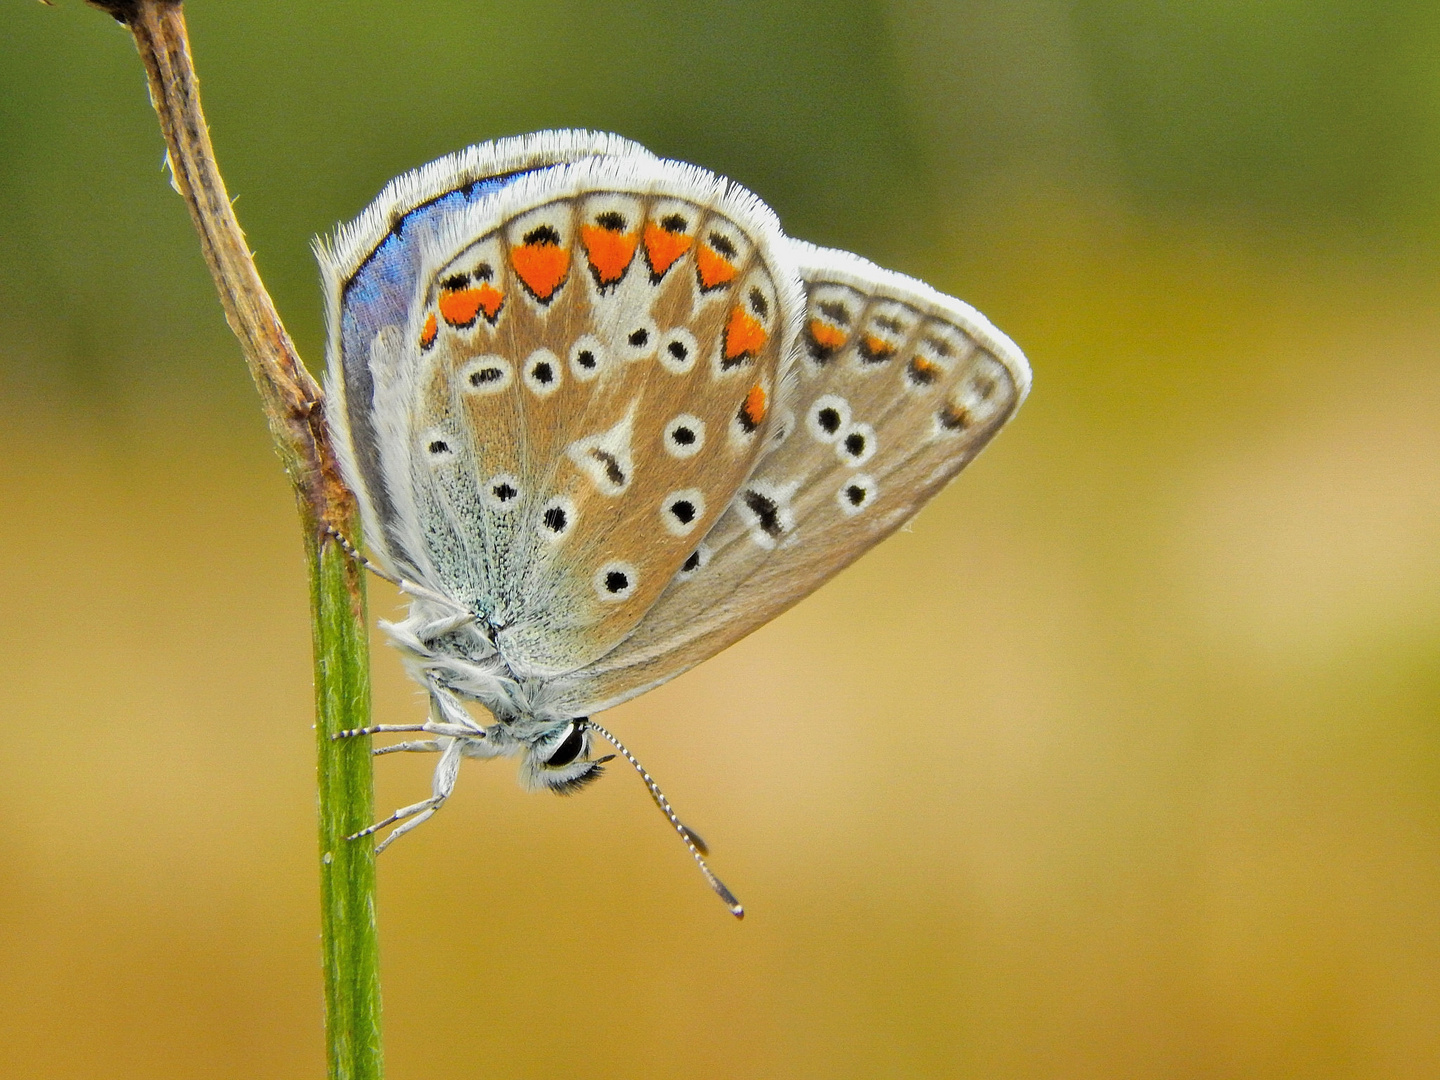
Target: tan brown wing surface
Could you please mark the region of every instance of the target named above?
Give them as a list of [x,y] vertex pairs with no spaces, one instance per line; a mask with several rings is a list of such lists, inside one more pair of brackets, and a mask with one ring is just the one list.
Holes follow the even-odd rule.
[[789,362],[798,297],[786,270],[778,269],[763,215],[740,213],[719,186],[713,202],[695,197],[696,183],[667,187],[660,163],[628,161],[596,163],[559,198],[534,198],[521,191],[493,227],[438,261],[403,343],[415,371],[409,438],[415,521],[439,581],[488,619],[504,658],[520,676],[568,672],[604,654],[632,630],[733,499],[770,437]]
[[1029,368],[1019,350],[973,310],[910,279],[881,270],[853,256],[795,244],[805,283],[807,309],[797,352],[798,392],[769,453],[646,616],[620,645],[557,687],[556,707],[580,715],[615,704],[674,676],[713,655],[794,604],[909,519],[977,454],[1011,417],[1029,389]]

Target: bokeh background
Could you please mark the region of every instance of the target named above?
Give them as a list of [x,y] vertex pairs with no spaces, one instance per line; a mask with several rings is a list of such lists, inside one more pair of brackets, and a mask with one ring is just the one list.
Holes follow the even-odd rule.
[[[695,672],[607,716],[702,832],[751,915],[737,925],[715,901],[631,774],[621,771],[572,801],[520,792],[508,763],[468,763],[451,806],[382,859],[379,897],[391,1077],[1419,1078],[1440,1076],[1440,6],[1426,0],[1094,0],[577,3],[190,1],[191,31],[217,150],[260,265],[305,356],[318,369],[324,341],[310,238],[357,212],[393,174],[478,140],[552,126],[597,126],[736,177],[773,203],[791,233],[859,251],[973,301],[1024,347],[1036,388],[1011,429],[913,524],[793,611]],[[78,0],[0,5],[0,806],[0,1073],[10,1078],[316,1077],[323,1071],[307,602],[291,500],[177,196],[129,36]],[[419,715],[421,701],[377,639],[377,714],[394,722]],[[428,761],[387,759],[378,768],[378,805],[403,805],[428,789]],[[377,584],[372,611],[393,614],[398,597]]]

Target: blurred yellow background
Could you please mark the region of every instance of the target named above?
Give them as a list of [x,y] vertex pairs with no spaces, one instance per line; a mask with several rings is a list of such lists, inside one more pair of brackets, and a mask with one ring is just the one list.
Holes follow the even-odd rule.
[[[873,2],[228,3],[190,0],[191,31],[217,150],[262,270],[312,368],[322,364],[323,332],[310,237],[355,214],[393,174],[481,139],[552,126],[597,126],[733,176],[770,201],[792,234],[857,250],[974,302],[1029,353],[1037,382],[1016,423],[913,524],[789,614],[695,672],[606,716],[713,846],[714,864],[750,910],[740,925],[726,915],[628,771],[569,801],[519,791],[511,763],[468,763],[451,806],[381,859],[379,902],[391,1077],[1440,1078],[1440,53],[1440,8],[1423,0]],[[293,507],[180,202],[161,170],[163,149],[129,36],[79,1],[0,7],[0,560],[6,616],[0,622],[0,1076],[313,1078],[323,1073],[308,623]],[[377,718],[401,723],[423,709],[394,655],[376,641]],[[389,809],[428,792],[428,760],[379,761],[377,804]],[[393,615],[399,598],[377,585],[372,612]]]

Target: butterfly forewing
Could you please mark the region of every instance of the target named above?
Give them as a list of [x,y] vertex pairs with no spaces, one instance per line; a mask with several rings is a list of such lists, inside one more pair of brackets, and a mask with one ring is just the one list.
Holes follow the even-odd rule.
[[770,439],[792,354],[799,295],[775,253],[781,240],[765,214],[695,171],[642,159],[609,159],[563,167],[478,209],[452,230],[451,246],[437,251],[402,337],[385,340],[375,396],[386,416],[407,418],[382,449],[386,479],[394,488],[414,527],[397,541],[411,563],[488,621],[504,659],[521,676],[570,671],[606,653],[634,627],[733,499]]
[[662,596],[624,643],[570,679],[563,691],[566,706],[583,711],[617,703],[700,662],[780,613],[904,523],[978,453],[1015,411],[1028,389],[1029,369],[1018,349],[971,309],[908,278],[883,271],[855,257],[795,244],[806,290],[806,313],[796,352],[797,392],[771,437],[773,449],[740,488],[727,511],[694,549]]

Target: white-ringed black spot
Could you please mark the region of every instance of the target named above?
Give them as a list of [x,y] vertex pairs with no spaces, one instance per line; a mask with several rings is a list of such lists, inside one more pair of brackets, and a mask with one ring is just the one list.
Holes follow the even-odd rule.
[[629,330],[624,332],[617,343],[617,351],[626,360],[632,362],[647,358],[654,354],[659,337],[658,331],[654,322],[649,319],[632,324]]
[[427,448],[428,452],[432,455],[444,455],[450,453],[450,446],[444,439],[433,439],[428,443]]
[[575,341],[569,352],[569,365],[572,374],[578,382],[588,382],[597,377],[605,367],[607,354],[599,339],[593,335],[587,333]]
[[605,476],[612,485],[623,488],[626,484],[628,477],[618,458],[613,454],[599,447],[590,450],[590,455],[603,469]]
[[749,292],[748,297],[752,311],[762,321],[768,317],[769,305],[762,291],[756,287],[752,287]]
[[690,331],[682,327],[676,327],[667,332],[661,344],[658,354],[661,366],[672,374],[679,375],[689,372],[695,364],[699,349],[696,339]]
[[518,480],[510,474],[500,474],[491,478],[485,486],[484,501],[490,509],[503,512],[511,510],[518,504],[521,492]]
[[849,425],[842,433],[836,444],[836,452],[842,462],[853,467],[863,464],[874,455],[877,445],[874,429],[868,424],[862,422]]
[[546,397],[558,389],[560,382],[561,368],[559,360],[550,350],[542,348],[534,351],[527,359],[524,366],[524,381],[530,391],[541,397]]
[[574,505],[569,499],[563,496],[557,496],[550,499],[541,509],[537,526],[541,534],[554,542],[559,540],[573,530],[576,517]]
[[705,501],[703,493],[699,489],[691,488],[670,492],[661,502],[660,510],[662,523],[668,532],[676,536],[685,536],[694,531],[705,515]]
[[664,449],[672,458],[685,459],[695,456],[704,447],[706,430],[704,421],[692,414],[684,413],[672,419],[666,426],[663,436]]
[[836,501],[841,511],[847,516],[853,516],[868,506],[874,499],[876,485],[873,478],[865,474],[854,474],[845,481],[836,492]]
[[596,593],[602,601],[614,603],[622,601],[633,595],[638,583],[638,572],[632,563],[611,560],[597,570],[594,577],[594,585]]
[[458,376],[463,390],[468,393],[489,394],[499,393],[507,388],[512,380],[512,367],[509,361],[497,355],[480,356],[469,361],[461,367]]
[[810,405],[805,418],[806,426],[813,438],[824,443],[834,443],[849,425],[851,418],[851,409],[849,403],[844,398],[834,394],[826,394],[818,398]]
[[692,577],[710,561],[711,550],[707,544],[701,543],[684,561],[676,575],[677,580],[685,581]]
[[771,538],[778,538],[784,531],[779,505],[774,499],[763,493],[752,489],[747,489],[742,495],[743,504],[750,510],[759,529]]

